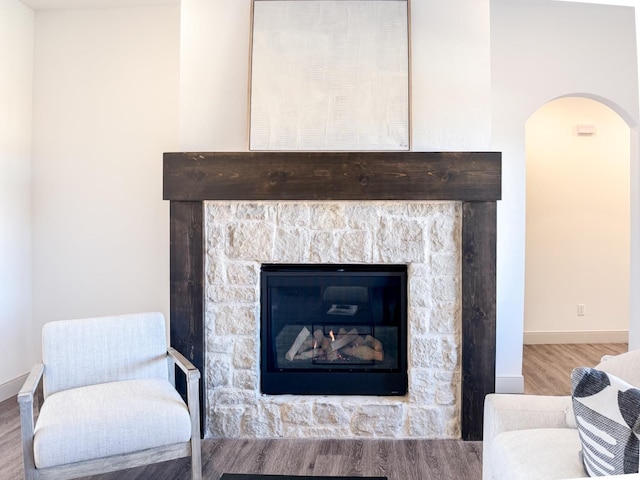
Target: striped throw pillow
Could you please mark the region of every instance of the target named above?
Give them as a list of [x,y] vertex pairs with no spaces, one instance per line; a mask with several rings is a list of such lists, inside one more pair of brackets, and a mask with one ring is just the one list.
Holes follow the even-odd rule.
[[640,390],[633,387],[617,377],[599,370],[585,367],[578,367],[571,373],[573,406],[582,446],[582,459],[589,477],[635,473],[639,472],[640,400]]

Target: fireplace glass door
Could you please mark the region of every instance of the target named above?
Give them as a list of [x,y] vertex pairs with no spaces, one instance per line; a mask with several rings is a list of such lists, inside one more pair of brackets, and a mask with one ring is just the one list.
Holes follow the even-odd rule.
[[263,393],[395,395],[406,395],[407,383],[406,283],[407,271],[405,265],[292,265],[269,264],[262,267],[261,278],[261,387]]

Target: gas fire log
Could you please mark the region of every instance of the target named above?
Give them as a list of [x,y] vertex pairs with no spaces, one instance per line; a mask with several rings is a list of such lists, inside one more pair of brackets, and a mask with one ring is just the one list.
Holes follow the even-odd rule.
[[321,329],[317,329],[313,332],[313,336],[317,346],[320,346],[325,338],[325,337]]
[[[351,340],[350,345],[356,346],[363,345],[370,347],[379,352],[383,352],[383,347],[381,342],[373,336],[369,335],[365,337],[359,335]],[[339,332],[341,334],[346,334],[347,332],[345,328],[341,328]]]
[[304,326],[296,338],[289,350],[285,355],[286,359],[292,361],[304,343],[311,334],[311,332]]
[[305,328],[300,333],[294,343],[294,347],[302,335],[304,337],[297,348],[295,355],[291,358],[288,357],[290,350],[287,355],[287,359],[294,360],[312,359],[324,355],[328,361],[334,361],[339,358],[339,351],[344,354],[364,360],[369,360],[384,361],[384,355],[382,343],[371,335],[365,337],[359,336],[356,327],[349,331],[344,328],[340,329],[335,337],[331,331],[332,338],[326,337],[321,329],[316,329],[313,333],[312,338],[308,338],[310,333],[304,338]]
[[346,345],[352,342],[358,335],[357,329],[353,328],[353,329],[343,335],[338,335],[335,340],[331,342],[331,350],[335,352]]
[[383,351],[382,343],[377,339],[370,335],[367,335],[364,340],[364,344],[373,347],[374,350],[379,352]]
[[[364,344],[365,340],[362,336],[358,335],[355,335],[349,343],[349,345],[360,345]],[[344,328],[340,328],[339,333],[340,336],[348,334],[347,330]]]
[[327,360],[332,361],[336,360],[338,358],[338,354],[337,352],[333,350],[331,345],[332,343],[330,339],[326,337],[322,340],[322,342],[321,346],[324,351],[327,358]]
[[328,360],[333,361],[337,358],[337,352],[332,351],[331,344],[331,340],[325,336],[321,329],[316,329],[313,335],[317,345],[321,347],[325,354]]
[[312,336],[310,334],[309,336],[302,344],[298,350],[298,354],[312,349],[313,347],[314,349],[314,342],[315,342]]
[[370,347],[363,345],[359,345],[357,346],[352,346],[343,348],[342,352],[348,355],[364,360],[369,360],[384,361],[384,351],[377,351]]
[[324,350],[321,348],[313,348],[299,353],[293,358],[296,360],[302,360],[315,358],[323,354],[324,354]]

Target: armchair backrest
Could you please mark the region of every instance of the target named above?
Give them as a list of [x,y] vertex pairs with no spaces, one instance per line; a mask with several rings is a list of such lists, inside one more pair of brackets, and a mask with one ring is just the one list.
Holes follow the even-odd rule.
[[58,391],[89,385],[122,380],[150,378],[168,378],[168,365],[166,356],[167,346],[164,316],[160,313],[139,313],[113,316],[50,322],[44,325],[42,333],[44,373],[44,394],[47,396]]

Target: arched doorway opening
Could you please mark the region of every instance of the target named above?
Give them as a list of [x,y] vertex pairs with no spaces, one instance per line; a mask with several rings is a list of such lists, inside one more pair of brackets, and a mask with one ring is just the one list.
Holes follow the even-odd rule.
[[556,99],[544,105],[529,118],[526,125],[526,233],[525,268],[524,344],[623,343],[628,342],[630,279],[630,188],[631,128],[621,116],[602,102],[589,98],[572,96]]

